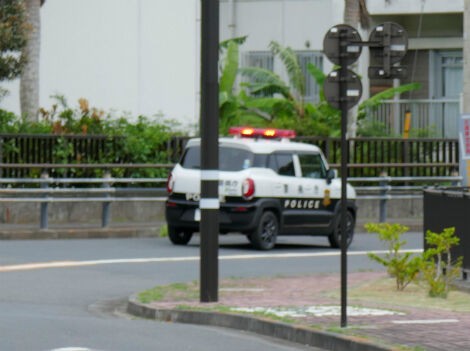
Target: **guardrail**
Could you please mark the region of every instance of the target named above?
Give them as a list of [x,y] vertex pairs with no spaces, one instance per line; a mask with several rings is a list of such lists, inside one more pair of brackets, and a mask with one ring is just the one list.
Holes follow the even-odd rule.
[[[348,182],[353,183],[375,183],[379,185],[373,186],[357,185],[355,188],[358,195],[356,198],[366,200],[379,200],[379,222],[385,222],[387,218],[387,201],[394,199],[416,199],[423,198],[423,190],[430,186],[436,186],[437,184],[446,185],[459,186],[462,180],[462,176],[434,177],[392,177],[384,175],[380,177],[362,177],[348,178]],[[421,185],[408,185],[411,183],[417,184],[421,183]]]
[[[101,228],[109,227],[110,217],[110,205],[114,202],[162,202],[166,199],[164,187],[114,187],[115,184],[162,184],[166,182],[166,178],[113,178],[107,174],[102,178],[51,178],[43,171],[41,178],[0,178],[0,203],[31,202],[40,203],[40,229],[48,229],[48,212],[50,203],[81,202],[102,202]],[[460,176],[444,177],[396,177],[383,176],[379,177],[360,177],[348,178],[348,182],[354,185],[360,200],[379,200],[379,222],[385,222],[387,218],[387,204],[389,200],[398,199],[417,199],[423,197],[423,189],[435,184],[458,186],[462,180]],[[53,185],[71,186],[84,185],[96,185],[100,186],[82,188],[72,187],[54,187]],[[19,188],[10,186],[34,184],[40,187]],[[364,185],[369,183],[377,185]],[[3,187],[7,184],[11,187]]]
[[[0,178],[0,184],[16,185],[19,184],[37,184],[41,188],[0,188],[0,202],[33,202],[40,203],[40,229],[48,229],[48,215],[49,203],[82,202],[102,202],[102,212],[101,227],[105,228],[109,226],[110,216],[110,204],[113,202],[128,202],[137,201],[141,202],[154,201],[164,201],[167,196],[155,196],[164,193],[164,187],[154,188],[140,188],[136,187],[130,188],[119,188],[110,186],[113,184],[161,184],[166,182],[166,178],[114,178],[106,175],[102,178],[49,178],[47,173],[43,172],[41,178]],[[50,186],[53,184],[69,185],[84,184],[101,184],[101,187],[81,188],[55,188]],[[127,196],[130,194],[138,194],[141,193],[147,196]],[[12,194],[21,196],[11,196]],[[11,195],[7,197],[1,195]],[[98,194],[103,196],[94,196]]]

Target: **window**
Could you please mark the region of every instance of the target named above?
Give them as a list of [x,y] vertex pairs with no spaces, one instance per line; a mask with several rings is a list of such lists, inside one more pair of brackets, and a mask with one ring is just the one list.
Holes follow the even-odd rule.
[[[254,162],[255,158],[252,152],[244,149],[225,147],[219,147],[219,169],[222,171],[239,171],[254,166]],[[187,149],[181,161],[181,165],[185,168],[194,169],[200,169],[200,146],[195,146]]]
[[289,176],[295,176],[295,171],[293,159],[292,155],[288,154],[274,154],[269,157],[268,167],[272,169],[280,175]]
[[[246,67],[255,67],[265,69],[270,71],[274,71],[274,58],[272,53],[268,51],[259,51],[255,52],[249,52],[244,55],[243,66]],[[260,92],[252,95],[262,97],[268,95]],[[246,78],[245,82],[255,83],[255,81],[248,78]]]
[[319,154],[300,154],[298,155],[302,173],[302,177],[311,178],[321,179],[322,178],[326,178],[326,170],[321,157]]
[[257,67],[273,71],[274,67],[274,58],[272,53],[268,51],[253,51],[245,54],[244,58],[244,62],[243,66],[248,67]]
[[314,77],[310,74],[307,68],[308,64],[311,63],[321,70],[323,70],[323,58],[322,54],[318,52],[308,51],[299,51],[296,52],[299,62],[299,64],[305,78],[305,101],[314,103],[319,102],[319,98],[320,88],[316,82]]

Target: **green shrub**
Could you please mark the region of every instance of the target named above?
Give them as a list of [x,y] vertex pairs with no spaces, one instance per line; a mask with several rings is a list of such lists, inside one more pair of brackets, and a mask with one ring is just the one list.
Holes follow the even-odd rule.
[[388,252],[382,257],[372,253],[367,254],[370,258],[386,267],[389,274],[396,279],[396,289],[399,291],[403,291],[406,287],[406,286],[417,278],[421,264],[421,257],[412,257],[412,253],[401,253],[400,250],[407,242],[401,238],[402,234],[408,231],[408,227],[399,224],[383,223],[369,223],[364,226],[369,233],[373,232],[378,234],[380,240],[388,244]]
[[[0,110],[0,133],[49,134],[60,136],[53,143],[50,158],[41,162],[69,164],[92,163],[118,163],[165,164],[169,161],[167,146],[167,142],[172,136],[183,134],[176,131],[180,125],[172,120],[164,119],[162,115],[157,115],[150,118],[143,116],[134,117],[125,115],[117,117],[113,114],[90,106],[88,101],[83,98],[79,99],[77,107],[70,107],[63,96],[55,95],[55,102],[50,109],[40,108],[40,122],[31,123],[22,119],[11,112]],[[90,150],[89,154],[77,151],[69,140],[68,135],[99,135],[108,137],[103,150]],[[120,168],[111,169],[112,176],[123,177],[166,177],[168,169],[156,168],[145,168],[124,170]],[[19,163],[23,162],[21,153],[28,152],[21,149],[16,140],[5,140],[4,147],[4,155],[12,155],[8,159],[12,159]],[[57,169],[56,174],[62,176],[83,176],[85,170],[78,168],[70,169]],[[91,176],[102,177],[103,170],[96,169]],[[90,171],[85,172],[88,176]]]
[[423,259],[421,265],[422,276],[429,288],[428,292],[430,297],[437,297],[446,298],[450,289],[451,282],[459,276],[461,270],[462,260],[462,256],[454,260],[451,254],[451,248],[459,244],[460,239],[455,236],[455,227],[450,228],[446,228],[440,233],[435,233],[428,230],[425,237],[426,242],[429,246],[423,254]]

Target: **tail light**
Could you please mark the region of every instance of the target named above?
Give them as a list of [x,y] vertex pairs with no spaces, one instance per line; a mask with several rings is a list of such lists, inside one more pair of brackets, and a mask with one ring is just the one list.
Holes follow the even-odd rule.
[[254,179],[248,178],[244,180],[242,184],[242,195],[245,200],[249,200],[252,198],[253,198],[255,191],[255,184],[253,180]]
[[174,182],[172,174],[170,173],[167,180],[166,186],[167,192],[168,194],[172,194],[173,190]]

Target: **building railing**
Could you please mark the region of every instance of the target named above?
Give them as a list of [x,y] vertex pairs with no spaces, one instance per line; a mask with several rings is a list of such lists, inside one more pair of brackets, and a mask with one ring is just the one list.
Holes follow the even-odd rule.
[[443,138],[457,138],[460,114],[460,101],[457,99],[430,99],[412,100],[399,99],[395,100],[387,100],[376,107],[366,109],[366,116],[367,120],[380,123],[385,127],[385,131],[389,134],[403,135],[405,127],[405,114],[408,110],[411,114],[411,128],[417,130],[430,130],[436,137]]

